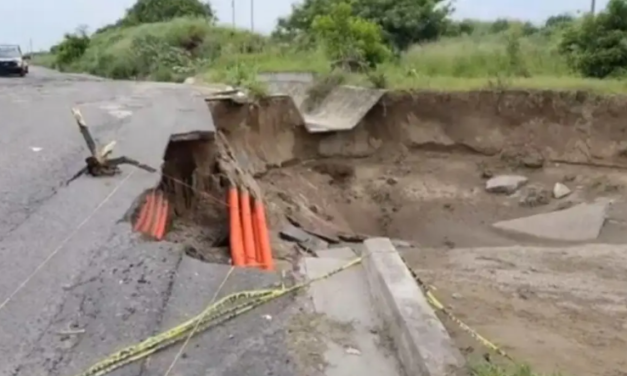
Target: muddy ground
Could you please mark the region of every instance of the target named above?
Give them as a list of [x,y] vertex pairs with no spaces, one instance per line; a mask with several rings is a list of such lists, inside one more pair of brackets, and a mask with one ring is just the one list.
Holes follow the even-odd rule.
[[[401,250],[410,265],[422,279],[438,288],[436,293],[454,313],[520,361],[529,363],[541,372],[561,371],[568,375],[620,376],[627,370],[627,250],[602,244],[627,244],[627,204],[623,204],[627,182],[624,102],[581,94],[511,92],[480,92],[465,94],[396,94],[385,97],[353,131],[313,136],[304,130],[302,117],[288,100],[273,100],[243,106],[227,102],[210,103],[216,123],[245,175],[254,177],[255,188],[263,193],[272,232],[274,255],[288,265],[297,259],[300,251],[293,244],[279,240],[278,233],[289,217],[316,232],[332,237],[343,232],[405,240]],[[169,237],[174,240],[197,239],[190,252],[202,251],[204,260],[229,262],[224,246],[224,194],[212,173],[216,167],[209,162],[216,150],[194,146],[195,170],[182,179],[197,188],[212,191],[184,206],[199,210],[184,210]],[[491,228],[494,222],[563,209],[599,198],[610,198],[616,201],[595,245],[568,244],[514,236]],[[485,192],[486,179],[499,174],[517,174],[529,178],[529,182],[512,195],[502,195]],[[450,321],[442,319],[464,353],[482,356],[485,350]],[[558,181],[573,191],[565,198],[555,199],[551,192]]]
[[[436,294],[459,317],[520,361],[532,364],[535,369],[548,372],[559,370],[569,375],[619,375],[627,366],[624,355],[627,338],[627,310],[625,292],[627,285],[627,250],[608,249],[601,246],[576,247],[501,233],[490,227],[496,221],[555,210],[598,197],[619,197],[627,181],[627,176],[620,170],[598,169],[566,165],[548,166],[541,170],[514,171],[529,176],[531,182],[512,197],[485,193],[483,175],[490,159],[430,152],[412,154],[398,164],[388,165],[369,160],[313,162],[270,172],[262,180],[267,194],[288,213],[298,210],[321,219],[310,223],[323,224],[315,230],[323,232],[329,227],[406,240],[410,245],[400,248],[409,264],[425,282],[437,288]],[[607,222],[596,243],[624,244],[627,240],[626,225],[619,216],[627,206],[616,203],[613,220]],[[486,350],[450,320],[442,319],[464,353],[480,357]],[[565,181],[574,191],[569,197],[559,200],[551,198],[552,186],[559,181]],[[328,171],[354,170],[353,178],[328,176]],[[536,191],[546,191],[548,199],[536,201],[536,206],[529,206],[529,197],[537,197]]]

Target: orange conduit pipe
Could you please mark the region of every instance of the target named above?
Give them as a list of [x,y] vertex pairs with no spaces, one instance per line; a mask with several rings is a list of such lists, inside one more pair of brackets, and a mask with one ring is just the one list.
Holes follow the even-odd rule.
[[256,201],[253,197],[252,214],[252,219],[254,238],[255,243],[256,259],[257,261],[256,266],[260,268],[262,267],[261,260],[262,260],[261,249],[260,233],[258,217],[258,212],[254,204]]
[[262,269],[267,270],[274,270],[274,264],[272,256],[270,242],[269,238],[264,206],[261,200],[255,200],[255,206],[254,210],[256,215],[257,227],[259,230],[259,241],[260,253],[261,257],[259,261]]
[[232,262],[234,266],[246,266],[246,261],[242,236],[241,221],[240,216],[238,191],[236,187],[231,187],[228,191],[229,221],[229,238]]
[[149,226],[150,221],[149,219],[152,213],[155,199],[154,191],[146,195],[146,199],[143,206],[141,207],[139,215],[135,223],[134,231],[139,232],[145,232],[149,229],[148,224]]
[[152,233],[155,238],[160,241],[164,238],[169,212],[169,203],[164,193],[160,191],[158,196],[161,200],[158,200],[159,207],[157,209],[157,215],[154,220],[153,228]]
[[240,202],[241,224],[245,257],[247,266],[253,266],[257,265],[256,253],[251,211],[251,205],[249,193],[245,189],[240,192]]

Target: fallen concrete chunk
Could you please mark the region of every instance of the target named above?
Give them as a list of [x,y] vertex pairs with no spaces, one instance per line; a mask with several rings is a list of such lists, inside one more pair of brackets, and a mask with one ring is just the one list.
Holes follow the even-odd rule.
[[609,202],[598,202],[590,204],[580,204],[567,209],[548,213],[539,214],[527,217],[493,223],[493,227],[500,229],[541,238],[565,241],[580,241],[593,240],[597,238],[605,221]]
[[300,228],[290,224],[288,224],[281,230],[280,235],[284,240],[293,241],[298,243],[302,246],[309,250],[322,250],[328,248],[328,243],[325,241],[319,238]]
[[286,240],[300,242],[304,242],[308,240],[310,236],[307,232],[291,224],[287,224],[280,232],[280,237]]
[[559,199],[568,196],[571,192],[571,191],[567,186],[559,182],[555,184],[553,191],[553,196],[557,199]]
[[527,183],[528,179],[524,176],[512,175],[500,175],[489,179],[486,183],[486,190],[491,193],[511,194],[517,191],[522,186]]
[[465,361],[444,327],[437,317],[403,261],[389,239],[385,238],[373,238],[365,241],[364,269],[372,297],[382,319],[388,326],[402,366],[407,375],[443,376],[464,374]]

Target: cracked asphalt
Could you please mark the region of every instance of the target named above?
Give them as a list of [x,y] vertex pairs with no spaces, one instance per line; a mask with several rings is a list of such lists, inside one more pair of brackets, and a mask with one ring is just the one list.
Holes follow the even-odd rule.
[[[158,168],[171,133],[213,132],[212,119],[196,89],[182,85],[109,81],[83,75],[68,75],[33,66],[28,77],[0,77],[0,191],[0,376],[75,375],[122,347],[136,343],[196,314],[208,304],[228,271],[229,266],[206,264],[189,258],[174,244],[146,242],[131,232],[130,224],[123,220],[141,193],[157,184],[159,175],[123,165],[121,175],[109,178],[82,177],[68,185],[64,184],[83,164],[87,151],[69,110],[77,104],[96,138],[104,143],[112,139],[117,140],[116,152]],[[298,306],[284,299],[194,338],[171,375],[238,375],[293,375],[295,364],[287,347],[282,323]],[[115,371],[112,375],[137,376],[165,374],[178,348],[174,348],[152,356],[149,362],[139,362]],[[267,273],[238,270],[232,274],[220,295],[240,290],[265,287],[275,281],[275,276]]]

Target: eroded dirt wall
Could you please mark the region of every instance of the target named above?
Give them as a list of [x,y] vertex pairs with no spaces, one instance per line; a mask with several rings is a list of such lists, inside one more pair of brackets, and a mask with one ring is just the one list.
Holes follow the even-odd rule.
[[302,116],[289,98],[274,98],[265,100],[257,105],[240,105],[225,101],[215,102],[211,105],[217,127],[224,132],[245,168],[257,174],[272,166],[278,166],[294,161],[322,157],[364,157],[376,154],[386,157],[405,152],[411,148],[459,150],[487,155],[498,155],[526,163],[546,161],[607,165],[627,165],[627,99],[623,97],[601,97],[583,93],[511,91],[479,91],[465,93],[411,92],[387,93],[354,130],[325,134],[308,134],[304,129]]

